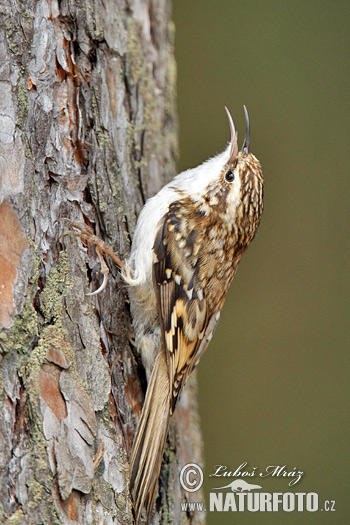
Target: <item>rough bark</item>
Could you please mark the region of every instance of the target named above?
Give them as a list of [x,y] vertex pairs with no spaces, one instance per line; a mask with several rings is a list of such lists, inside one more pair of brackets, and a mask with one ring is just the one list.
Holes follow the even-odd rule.
[[[0,394],[0,520],[13,524],[64,523],[133,523],[128,484],[128,456],[143,400],[142,366],[130,340],[132,336],[126,289],[116,267],[109,260],[110,276],[107,288],[95,298],[85,294],[98,287],[102,279],[95,248],[63,234],[64,224],[56,221],[63,216],[87,223],[122,259],[127,257],[137,216],[144,201],[174,175],[177,146],[177,131],[174,100],[176,72],[173,53],[173,31],[169,0],[66,0],[12,1],[0,0],[0,325],[1,373]],[[195,398],[195,383],[189,385],[171,429],[162,470],[155,523],[203,522],[203,515],[181,515],[179,503],[191,495],[181,493],[177,475],[184,462],[200,461],[201,449]]]

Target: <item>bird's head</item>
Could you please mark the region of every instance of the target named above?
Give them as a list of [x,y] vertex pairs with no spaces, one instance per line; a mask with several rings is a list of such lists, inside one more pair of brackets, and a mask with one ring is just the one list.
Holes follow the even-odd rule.
[[238,149],[237,136],[233,120],[227,108],[225,108],[228,116],[231,135],[230,143],[224,152],[209,160],[196,168],[183,173],[179,177],[183,177],[181,181],[186,186],[186,190],[194,202],[200,206],[201,212],[207,215],[218,213],[222,219],[238,225],[249,238],[248,242],[252,239],[260,221],[263,208],[263,176],[260,163],[254,155],[249,152],[250,142],[250,128],[248,112],[244,105],[246,124],[246,130],[242,148]]
[[223,198],[226,194],[226,210],[238,218],[242,216],[259,223],[263,208],[263,176],[260,163],[254,155],[249,152],[250,142],[250,125],[248,112],[245,106],[244,107],[246,126],[245,137],[240,152],[238,148],[237,136],[232,118],[228,109],[225,107],[229,121],[231,136],[230,144],[225,152],[224,164],[218,177],[213,180],[212,188],[208,187],[208,194],[215,198],[215,187]]

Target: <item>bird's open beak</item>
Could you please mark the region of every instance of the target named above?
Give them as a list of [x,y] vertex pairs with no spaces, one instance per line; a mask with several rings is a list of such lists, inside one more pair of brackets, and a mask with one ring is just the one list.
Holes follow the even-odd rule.
[[247,109],[245,105],[244,106],[245,117],[246,123],[246,129],[245,136],[241,151],[244,153],[248,153],[249,152],[250,140],[250,128],[249,117]]
[[225,105],[225,109],[229,120],[230,132],[231,132],[230,151],[230,155],[227,164],[232,163],[237,156],[238,152],[237,136],[236,133],[234,124],[230,113],[227,107]]

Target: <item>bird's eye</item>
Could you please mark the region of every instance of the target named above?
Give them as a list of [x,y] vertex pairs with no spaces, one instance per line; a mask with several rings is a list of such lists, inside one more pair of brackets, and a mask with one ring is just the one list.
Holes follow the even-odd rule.
[[233,171],[232,170],[228,170],[225,175],[225,178],[226,182],[231,183],[234,181],[235,177],[235,175]]

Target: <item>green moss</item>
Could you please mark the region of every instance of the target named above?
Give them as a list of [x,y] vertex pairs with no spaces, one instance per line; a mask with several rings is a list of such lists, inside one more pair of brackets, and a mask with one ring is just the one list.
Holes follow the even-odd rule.
[[111,165],[112,170],[115,175],[113,178],[112,193],[113,198],[115,198],[121,201],[121,203],[123,202],[122,197],[122,186],[120,182],[119,175],[120,177],[120,169],[118,164],[117,161],[113,161]]
[[46,322],[62,327],[62,315],[63,299],[66,294],[67,289],[72,289],[74,284],[70,277],[68,257],[67,253],[63,252],[60,255],[59,261],[57,266],[52,268],[47,278],[46,284],[40,298],[41,309],[43,313]]
[[23,375],[31,400],[35,407],[39,393],[39,371],[49,349],[54,348],[58,348],[64,353],[71,364],[71,370],[82,387],[86,390],[86,385],[76,371],[75,366],[75,355],[74,350],[68,341],[66,329],[64,326],[64,301],[68,292],[74,288],[74,282],[71,277],[70,266],[67,253],[61,252],[57,266],[52,268],[47,278],[45,287],[40,296],[40,304],[45,324],[41,330],[40,334],[40,338],[37,345],[33,350],[29,358],[23,371]]
[[70,267],[67,254],[62,253],[56,266],[52,268],[47,278],[45,287],[40,296],[43,319],[43,325],[40,331],[40,337],[38,343],[33,349],[27,361],[22,366],[20,371],[29,399],[28,405],[31,437],[29,448],[33,477],[28,486],[29,500],[27,505],[28,509],[43,516],[49,516],[49,520],[41,519],[39,523],[51,523],[59,521],[52,503],[48,501],[43,505],[43,501],[46,491],[45,487],[53,487],[54,483],[48,462],[47,449],[47,442],[43,433],[42,422],[38,414],[38,406],[40,391],[39,379],[41,367],[47,355],[48,350],[53,347],[58,348],[65,353],[71,362],[74,358],[74,351],[67,342],[66,331],[63,325],[64,305],[64,299],[68,291],[74,285],[70,275]]
[[22,17],[28,20],[28,21],[32,21],[34,20],[34,16],[33,15],[29,9],[27,9],[22,13]]
[[15,317],[11,329],[6,333],[5,331],[0,334],[0,338],[1,346],[8,352],[27,353],[31,345],[33,339],[37,333],[37,315],[33,306],[31,297],[28,297],[21,314]]
[[43,328],[38,344],[33,350],[28,360],[25,365],[25,370],[22,370],[22,373],[26,387],[28,388],[28,392],[32,402],[36,404],[39,393],[39,373],[42,365],[46,357],[48,350],[52,348],[58,348],[72,359],[73,355],[73,351],[65,339],[65,332],[61,327],[54,325],[50,325]]
[[25,155],[28,159],[31,158],[31,152],[28,141],[27,140],[26,138],[25,140]]
[[88,30],[93,40],[98,41],[102,41],[104,37],[103,25],[100,26],[98,25],[99,17],[96,13],[96,3],[92,0],[87,0],[86,5],[86,11],[85,11],[87,19],[86,21]]
[[102,128],[101,127],[97,125],[96,128],[96,135],[98,140],[99,146],[99,147],[103,152],[105,144],[110,145],[112,144],[111,141],[109,134],[107,130],[102,130]]
[[6,520],[6,525],[19,525],[23,523],[24,523],[24,515],[22,510],[20,509],[15,512],[15,513],[8,517],[7,522]]
[[35,513],[40,515],[42,519],[39,519],[38,523],[47,524],[60,523],[58,519],[57,514],[51,499],[47,497],[47,489],[55,490],[53,487],[55,486],[52,474],[48,463],[47,448],[47,443],[42,431],[37,425],[32,428],[32,437],[30,445],[30,451],[31,463],[30,467],[34,476],[28,484],[28,494],[29,500],[27,504],[28,510],[32,510],[37,509]]
[[[26,126],[29,107],[29,101],[27,85],[27,73],[25,67],[21,66],[19,70],[20,75],[17,84],[17,90],[18,112],[17,118],[16,127],[24,131]],[[27,158],[31,158],[31,151],[29,145],[27,134],[23,133],[21,138],[24,145],[25,155]],[[19,51],[15,51],[17,44],[14,43],[11,49],[11,44],[9,48],[18,55],[21,53]]]
[[24,70],[25,69],[21,68],[21,76],[18,82],[17,87],[17,98],[19,106],[18,116],[17,121],[17,127],[23,129],[27,119],[27,115],[29,107],[28,92],[25,84],[24,75]]
[[28,241],[32,251],[33,261],[33,274],[29,281],[27,297],[26,301],[21,313],[14,318],[12,326],[9,331],[4,331],[0,333],[0,343],[5,352],[15,352],[21,354],[26,354],[31,347],[32,341],[38,335],[37,314],[33,306],[32,298],[36,290],[37,286],[39,262],[35,252],[32,240],[28,238]]
[[44,489],[42,485],[37,481],[34,479],[30,482],[29,488],[31,495],[33,498],[28,504],[28,508],[32,509],[36,508],[43,497],[43,493]]
[[103,152],[106,145],[108,146],[112,146],[112,142],[107,130],[102,128],[99,123],[98,101],[100,98],[100,94],[97,88],[94,86],[93,95],[91,101],[91,108],[93,116],[94,128],[96,136],[98,143],[99,149]]
[[108,404],[109,403],[106,403],[103,408],[102,411],[100,411],[97,417],[98,417],[99,420],[102,416],[103,424],[108,426],[109,429],[113,432],[115,432],[115,426],[111,418],[110,410]]
[[62,254],[57,267],[53,267],[47,279],[46,285],[41,295],[41,308],[47,325],[42,328],[38,344],[33,350],[22,373],[25,382],[29,388],[29,392],[36,395],[38,394],[37,377],[41,366],[47,354],[47,350],[53,346],[60,348],[64,345],[65,341],[62,331],[62,316],[61,318],[63,294],[66,284],[67,276],[69,267],[66,254]]
[[18,48],[17,44],[14,39],[14,38],[16,34],[15,28],[12,22],[13,21],[9,21],[5,29],[7,37],[8,45],[9,48],[12,53],[17,54]]
[[41,484],[39,483],[38,483],[34,478],[30,484],[30,489],[34,499],[34,501],[39,502],[43,495],[43,488]]

